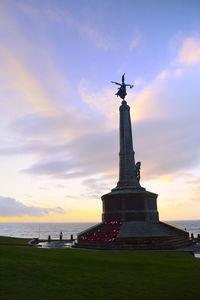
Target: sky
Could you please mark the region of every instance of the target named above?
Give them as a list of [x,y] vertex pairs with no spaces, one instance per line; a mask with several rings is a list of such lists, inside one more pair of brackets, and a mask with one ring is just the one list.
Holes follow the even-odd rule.
[[161,220],[188,220],[200,218],[200,41],[200,0],[194,0],[158,0],[125,0],[121,1],[107,0],[98,1],[92,0],[58,1],[0,0],[0,183],[0,222],[97,222],[101,220],[102,207],[101,196],[115,187],[118,180],[119,124],[119,113],[120,99],[115,96],[117,86],[113,85],[110,81],[120,81],[122,74],[126,72],[126,82],[134,85],[133,89],[128,90],[127,101],[131,108],[133,141],[136,160],[141,161],[141,185],[150,191],[158,194],[158,209]]

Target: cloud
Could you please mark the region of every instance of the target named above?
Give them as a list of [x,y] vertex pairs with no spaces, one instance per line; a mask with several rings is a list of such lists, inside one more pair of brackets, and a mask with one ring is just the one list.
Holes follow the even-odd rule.
[[108,37],[103,36],[94,28],[90,26],[86,25],[83,26],[79,23],[77,27],[78,30],[83,37],[86,37],[93,42],[96,46],[98,48],[105,50],[105,51],[108,50],[110,42],[108,38]]
[[[136,121],[141,120],[160,118],[164,117],[166,114],[166,109],[165,96],[164,100],[162,99],[163,95],[163,84],[165,83],[160,82],[161,78],[164,82],[167,77],[168,72],[170,71],[164,70],[152,82],[147,85],[142,79],[138,79],[139,83],[143,87],[139,91],[129,90],[127,98],[128,102],[131,107],[132,120]],[[104,87],[103,89],[96,91],[91,90],[89,82],[84,79],[82,79],[79,84],[79,92],[82,99],[88,106],[95,110],[95,113],[99,111],[104,118],[104,126],[109,129],[114,129],[118,128],[118,122],[119,116],[117,113],[119,108],[119,104],[121,99],[115,97],[116,87]]]
[[[133,123],[133,131],[134,145],[137,157],[144,162],[144,169],[142,174],[145,180],[151,179],[158,176],[174,173],[194,168],[200,163],[200,155],[199,151],[200,147],[199,120],[199,101],[200,93],[198,88],[199,74],[199,66],[193,65],[191,69],[186,66],[171,65],[157,75],[154,80],[142,89],[134,94],[129,94],[127,99],[131,107],[131,115]],[[82,81],[79,86],[81,95],[84,101],[89,105],[100,111],[112,123],[107,122],[111,128],[116,128],[118,125],[117,103],[115,108],[115,103],[109,100],[113,91],[106,88],[96,93],[89,90],[90,85],[86,82]],[[111,158],[114,154],[117,146],[113,150],[113,153],[109,156],[112,160],[112,165],[115,161]],[[186,83],[190,81],[190,87]],[[79,149],[82,149],[80,144]]]
[[89,16],[87,16],[87,20],[86,21],[84,20],[80,21],[79,19],[74,17],[69,10],[63,8],[58,6],[52,8],[48,7],[38,8],[29,4],[25,3],[22,3],[17,6],[26,14],[27,14],[34,19],[37,17],[37,21],[40,16],[40,19],[49,18],[46,20],[51,20],[51,21],[63,24],[66,26],[70,27],[76,31],[80,36],[92,42],[96,47],[105,51],[110,47],[110,39],[105,33],[104,35],[100,33],[100,32],[97,28],[96,29],[94,24],[90,25],[88,24],[89,22]]
[[78,196],[74,196],[67,194],[69,195],[65,195],[65,198],[72,199],[76,199],[80,197]]
[[195,176],[192,174],[188,174],[188,177],[186,181],[185,179],[185,184],[186,194],[188,198],[189,199],[198,203],[200,203],[200,176]]
[[142,165],[141,174],[145,181],[151,179],[168,174],[173,174],[177,172],[186,171],[194,168],[200,163],[199,148],[200,150],[199,124],[199,120],[195,117],[192,121],[190,118],[190,126],[185,122],[185,118],[182,119],[178,118],[177,120],[172,118],[173,119],[159,120],[148,120],[145,122],[139,122],[134,125],[134,136],[136,156],[138,160],[142,161]]
[[58,115],[54,115],[50,116],[45,115],[41,112],[24,114],[20,117],[16,119],[10,124],[9,128],[21,134],[26,136],[37,137],[45,137],[46,141],[50,137],[56,136],[57,141],[67,141],[73,138],[84,134],[90,132],[95,132],[103,129],[105,117],[88,113],[87,115],[69,104],[67,107],[60,108]]
[[84,180],[83,181],[84,186],[87,187],[86,191],[85,195],[84,193],[85,198],[90,197],[96,199],[94,198],[99,198],[104,194],[108,192],[109,192],[110,189],[115,187],[116,185],[116,178],[113,178],[113,174],[112,176],[108,175],[100,175],[102,176],[91,177]]
[[51,176],[59,178],[68,178],[81,177],[90,173],[87,169],[83,169],[78,163],[77,161],[70,160],[66,158],[65,160],[62,156],[62,159],[57,158],[59,159],[55,160],[54,158],[45,161],[43,160],[40,161],[31,166],[27,169],[22,170],[21,172],[26,173],[28,173],[34,175],[47,176]]
[[76,138],[62,146],[57,148],[56,152],[51,151],[49,154],[47,150],[42,159],[27,169],[23,170],[23,172],[36,175],[42,175],[55,176],[59,178],[64,178],[85,177],[85,176],[103,173],[109,174],[114,172],[116,165],[112,162],[117,160],[118,144],[117,131],[111,131],[106,132],[86,134]]
[[79,93],[81,98],[83,102],[87,104],[90,109],[94,110],[95,114],[100,112],[100,117],[103,117],[102,121],[104,124],[104,128],[116,128],[118,123],[118,116],[115,111],[118,111],[119,102],[117,101],[112,101],[110,100],[114,98],[114,88],[110,87],[107,86],[102,89],[97,91],[93,91],[90,89],[91,85],[83,78],[82,78],[78,86]]
[[190,37],[188,37],[184,40],[182,45],[179,51],[178,57],[178,61],[183,64],[186,65],[192,65],[200,62],[200,37],[196,37],[192,36]]
[[[141,172],[144,180],[148,180],[166,174],[171,174],[193,168],[200,163],[199,154],[200,145],[199,128],[199,119],[191,116],[189,127],[184,118],[168,118],[161,120],[142,120],[133,123],[133,134],[134,146],[136,153],[136,159],[142,161],[142,168]],[[83,135],[62,146],[62,148],[56,150],[56,155],[52,150],[50,155],[47,150],[44,158],[23,171],[35,175],[43,175],[54,176],[62,178],[84,177],[93,175],[102,174],[104,176],[111,175],[117,182],[118,170],[118,153],[119,149],[118,142],[118,130],[112,130],[100,133]],[[88,185],[88,180],[83,183]]]
[[137,48],[138,48],[139,45],[141,45],[142,39],[142,34],[141,32],[137,27],[134,31],[133,35],[133,39],[132,37],[129,47],[129,50],[132,51]]
[[17,101],[18,105],[22,106],[24,110],[30,107],[32,111],[42,112],[47,115],[54,115],[58,112],[57,107],[51,97],[41,84],[25,65],[23,58],[18,55],[11,50],[7,48],[0,47],[1,69],[0,77],[2,77],[7,80],[6,85],[3,89],[6,93],[7,89],[11,90]]
[[79,158],[81,165],[94,171],[94,170],[99,173],[104,172],[112,172],[113,168],[113,160],[117,157],[118,141],[118,130],[107,130],[109,131],[94,133],[96,134],[88,134],[81,137],[73,140],[68,146],[68,150],[73,153],[73,157]]
[[33,140],[33,136],[29,141],[21,141],[20,137],[19,140],[20,141],[13,139],[13,141],[2,140],[2,144],[4,144],[0,146],[0,156],[6,156],[24,154],[38,154],[39,156],[48,154],[55,153],[58,151],[60,152],[64,146],[63,144],[58,144],[60,143],[54,144],[49,143],[51,142],[34,139]]
[[169,70],[167,69],[165,70],[163,70],[156,78],[159,82],[159,80],[163,80],[167,79],[168,75],[169,77]]
[[94,25],[92,26],[87,24],[86,26],[85,22],[81,22],[75,18],[74,17],[70,12],[66,10],[64,11],[58,8],[57,8],[53,10],[48,8],[45,12],[46,15],[55,21],[61,22],[66,25],[71,26],[84,38],[86,38],[91,41],[93,42],[96,47],[107,51],[110,45],[110,39],[105,35],[101,35],[99,31],[96,29]]
[[60,214],[64,213],[64,211],[61,207],[51,208],[44,208],[38,207],[28,206],[18,201],[13,198],[5,197],[0,197],[0,216],[3,217],[16,217],[31,216],[38,217],[49,214],[50,213],[56,213]]
[[[110,101],[114,96],[114,89],[107,86],[98,91],[92,90],[88,81],[82,79],[79,84],[79,93],[87,110],[79,110],[69,104],[66,109],[50,95],[34,77],[32,73],[28,71],[22,57],[17,61],[17,56],[8,53],[8,68],[12,78],[12,69],[16,70],[15,76],[21,77],[19,83],[20,89],[11,79],[10,84],[14,84],[14,91],[18,91],[28,104],[33,105],[34,113],[25,113],[10,124],[10,129],[21,136],[25,142],[11,145],[1,145],[0,154],[32,153],[37,155],[36,162],[22,171],[28,174],[61,178],[84,178],[101,174],[104,178],[111,173],[117,182],[118,162],[118,111],[119,101]],[[141,90],[128,94],[128,102],[131,107],[131,115],[133,123],[133,130],[134,146],[137,158],[142,161],[142,174],[145,180],[195,167],[198,163],[200,155],[198,151],[200,147],[198,105],[196,100],[200,96],[197,83],[199,79],[199,68],[195,65],[189,67],[179,63],[179,67],[171,65],[160,72],[148,86],[144,81]],[[192,78],[190,90],[185,83]],[[23,78],[26,77],[25,86],[23,86]],[[73,22],[68,15],[68,22]],[[83,183],[88,187],[88,181]]]
[[[200,144],[199,121],[199,101],[200,93],[198,88],[199,72],[199,66],[194,66],[191,68],[184,67],[184,71],[178,77],[176,73],[176,66],[171,66],[162,71],[152,82],[141,90],[134,94],[129,95],[128,102],[131,107],[131,114],[133,125],[133,133],[134,147],[136,154],[136,159],[142,161],[142,172],[143,180],[148,180],[165,175],[169,175],[195,168],[200,162]],[[80,93],[85,103],[94,111],[94,115],[100,111],[99,118],[96,124],[102,123],[96,132],[86,132],[67,142],[59,145],[55,150],[56,154],[53,155],[53,151],[46,153],[44,158],[24,171],[36,175],[46,175],[65,178],[93,176],[100,174],[104,176],[111,174],[116,181],[118,176],[118,153],[119,149],[118,142],[118,102],[110,101],[110,97],[113,97],[113,92],[106,87],[96,93],[89,90],[87,82],[83,80],[79,86]],[[185,83],[192,78],[192,82],[190,82],[190,90]]]

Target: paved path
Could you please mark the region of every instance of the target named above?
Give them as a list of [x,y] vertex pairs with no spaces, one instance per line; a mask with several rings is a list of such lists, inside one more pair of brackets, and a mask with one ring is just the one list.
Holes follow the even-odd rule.
[[49,248],[71,248],[71,247],[73,243],[70,241],[71,242],[61,241],[53,241],[49,242],[41,242],[37,245],[36,246],[36,247]]

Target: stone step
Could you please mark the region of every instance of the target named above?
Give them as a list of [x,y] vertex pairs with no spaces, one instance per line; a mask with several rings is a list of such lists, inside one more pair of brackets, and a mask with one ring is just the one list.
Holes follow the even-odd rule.
[[[183,248],[191,244],[191,242],[189,239],[188,233],[162,222],[155,223],[145,222],[132,221],[128,222],[125,222],[120,226],[116,224],[112,226],[104,223],[100,223],[90,228],[79,234],[78,239],[78,243],[77,247],[99,249],[119,249],[146,250],[150,249],[154,250],[158,249],[162,250],[169,249]],[[93,238],[95,232],[99,229],[101,231],[96,233],[95,237],[99,238],[100,237],[106,233],[107,236],[105,239],[112,238],[112,234],[115,229],[119,229],[120,230],[114,242],[110,243],[103,241],[81,240],[81,234],[86,237]],[[111,234],[107,233],[107,231],[111,231]]]
[[98,248],[107,249],[115,248],[122,249],[146,249],[150,247],[152,249],[158,249],[158,245],[159,247],[159,249],[168,249],[185,247],[192,244],[192,241],[184,240],[169,240],[171,239],[167,240],[157,241],[157,243],[135,243],[133,240],[132,243],[126,243],[126,241],[118,240],[118,242],[117,243],[113,242],[113,243],[93,242],[92,241],[90,242],[81,241],[79,244],[80,247]]

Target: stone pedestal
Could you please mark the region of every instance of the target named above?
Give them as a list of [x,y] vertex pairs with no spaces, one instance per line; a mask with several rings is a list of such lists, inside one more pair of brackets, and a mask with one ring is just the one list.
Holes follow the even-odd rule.
[[104,195],[101,197],[103,204],[102,222],[108,221],[112,221],[118,220],[123,221],[137,221],[158,222],[159,220],[157,208],[157,194],[152,193],[142,189],[136,190],[120,190],[122,191],[116,190]]

